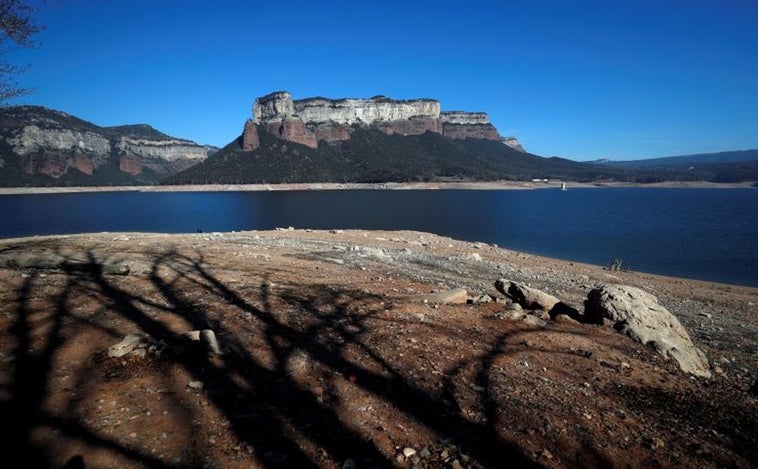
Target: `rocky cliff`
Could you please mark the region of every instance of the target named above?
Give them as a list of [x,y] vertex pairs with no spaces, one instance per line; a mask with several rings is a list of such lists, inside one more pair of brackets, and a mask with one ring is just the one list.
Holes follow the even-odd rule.
[[500,140],[507,145],[523,151],[513,137],[502,138],[490,122],[487,114],[482,112],[441,111],[439,101],[431,99],[396,100],[381,96],[365,99],[331,99],[319,97],[293,100],[289,92],[278,91],[256,99],[253,106],[253,118],[246,123],[243,135],[243,148],[250,151],[258,148],[259,130],[264,130],[282,139],[302,144],[316,149],[319,141],[334,142],[349,140],[355,126],[377,129],[389,135],[418,135],[428,132],[436,133],[452,139],[468,139]]
[[137,183],[152,182],[188,168],[205,159],[214,149],[198,145],[191,141],[170,137],[146,125],[132,125],[112,127],[100,127],[65,113],[35,106],[19,106],[0,109],[0,181],[3,185],[30,184],[54,185],[58,183],[86,184]]

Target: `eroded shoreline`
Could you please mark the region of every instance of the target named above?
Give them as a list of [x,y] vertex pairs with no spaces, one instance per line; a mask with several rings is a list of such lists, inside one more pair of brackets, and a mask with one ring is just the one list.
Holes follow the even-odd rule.
[[[235,191],[297,191],[320,190],[518,190],[561,189],[562,181],[552,180],[547,182],[525,182],[503,181],[479,182],[429,182],[407,183],[315,183],[277,184],[222,184],[159,186],[92,186],[70,187],[0,187],[0,194],[40,194],[94,192],[212,192]],[[583,183],[566,181],[566,189],[589,188],[619,188],[624,187],[647,188],[695,188],[702,189],[753,188],[757,182],[727,183],[716,183],[696,181],[676,181],[647,184],[612,182],[602,183]]]

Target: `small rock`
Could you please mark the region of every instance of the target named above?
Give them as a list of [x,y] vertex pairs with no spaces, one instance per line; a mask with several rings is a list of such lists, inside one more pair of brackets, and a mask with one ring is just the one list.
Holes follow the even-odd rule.
[[543,328],[547,326],[547,322],[535,316],[531,315],[527,315],[523,317],[523,322],[537,327],[541,327]]
[[486,304],[492,302],[493,300],[492,296],[488,294],[482,294],[475,297],[474,296],[473,303],[476,304]]
[[333,229],[329,231],[329,232],[333,234],[343,234],[344,232],[344,230],[338,229]]
[[342,469],[354,469],[356,468],[356,464],[354,460],[352,459],[346,459],[342,466]]
[[190,381],[187,386],[192,389],[200,390],[201,389],[204,387],[204,383],[201,381]]
[[220,355],[222,354],[221,350],[214,331],[210,329],[205,329],[203,330],[195,330],[184,333],[183,336],[189,340],[195,342],[199,342],[204,345],[204,346],[209,353]]
[[440,304],[466,304],[468,298],[468,294],[466,288],[458,288],[451,290],[425,295],[421,298],[424,302]]
[[130,334],[124,337],[122,341],[112,346],[108,350],[107,355],[110,357],[118,358],[128,354],[136,349],[140,347],[147,347],[149,344],[149,340],[147,335],[140,333],[136,333],[134,334]]
[[402,450],[403,457],[404,456],[407,458],[409,458],[413,456],[417,453],[415,449],[410,447],[407,447]]
[[421,449],[418,454],[420,458],[424,459],[430,457],[431,454],[427,447],[425,447]]

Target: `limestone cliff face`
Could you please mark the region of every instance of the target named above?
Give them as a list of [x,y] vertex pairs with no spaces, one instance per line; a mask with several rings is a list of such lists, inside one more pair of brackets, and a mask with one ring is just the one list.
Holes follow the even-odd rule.
[[502,143],[510,147],[522,152],[523,152],[527,151],[521,146],[516,137],[503,137],[501,141],[502,141]]
[[112,127],[100,127],[65,113],[34,106],[19,106],[3,109],[0,113],[0,146],[5,147],[3,158],[19,158],[18,166],[25,175],[43,174],[58,179],[71,172],[93,177],[104,166],[112,165],[127,175],[138,176],[148,169],[155,175],[169,175],[188,168],[204,160],[213,149],[198,145],[190,141],[167,136],[146,125],[136,125]]
[[52,151],[69,151],[89,153],[106,154],[111,151],[111,145],[109,139],[94,132],[86,131],[74,131],[66,129],[46,129],[33,124],[21,128],[15,136],[6,140],[18,155],[27,155],[41,150]]
[[395,100],[380,96],[367,99],[329,99],[320,97],[293,100],[289,92],[278,91],[256,99],[253,106],[253,119],[246,124],[243,134],[243,148],[250,151],[258,148],[258,129],[263,129],[282,139],[302,144],[314,148],[322,141],[331,143],[350,139],[352,127],[358,125],[377,129],[388,134],[415,135],[432,132],[456,139],[474,138],[479,139],[498,140],[502,138],[490,122],[487,114],[482,112],[441,111],[439,101],[429,99]]

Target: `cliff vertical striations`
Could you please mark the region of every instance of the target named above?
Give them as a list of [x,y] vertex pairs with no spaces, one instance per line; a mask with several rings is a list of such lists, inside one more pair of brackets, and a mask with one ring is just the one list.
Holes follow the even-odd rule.
[[98,185],[151,183],[189,168],[206,159],[215,149],[198,145],[191,141],[168,136],[145,124],[108,127],[100,127],[65,113],[36,106],[17,106],[0,109],[0,158],[3,170],[0,174],[0,185]]
[[[242,143],[243,149],[251,151],[258,147],[258,129],[262,129],[281,139],[317,148],[320,141],[331,143],[349,140],[355,127],[372,128],[390,135],[419,135],[430,132],[454,139],[465,139],[469,138],[499,141],[522,151],[521,147],[508,143],[515,138],[504,139],[490,122],[487,114],[482,112],[442,111],[439,101],[432,99],[397,100],[381,96],[364,99],[351,98],[333,99],[318,97],[296,100],[286,91],[277,91],[256,99],[254,103],[252,124],[246,124]],[[251,127],[254,123],[255,132]]]

